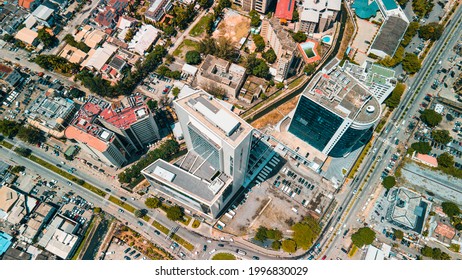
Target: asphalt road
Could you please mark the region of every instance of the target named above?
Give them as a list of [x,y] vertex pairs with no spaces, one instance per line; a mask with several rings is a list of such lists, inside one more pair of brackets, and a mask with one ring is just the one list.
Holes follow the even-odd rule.
[[[364,184],[362,191],[357,194],[357,198],[348,210],[348,206],[355,195],[352,191],[346,198],[341,205],[343,211],[338,211],[332,218],[328,228],[334,225],[334,229],[324,236],[321,243],[324,253],[320,254],[319,257],[326,255],[330,258],[334,258],[338,255],[338,251],[333,252],[335,249],[340,250],[340,243],[343,230],[338,235],[339,229],[352,227],[356,222],[355,218],[370,195],[379,181],[379,177],[380,173],[388,163],[388,159],[395,151],[396,146],[392,142],[396,138],[402,141],[408,138],[405,134],[405,125],[419,109],[419,105],[426,93],[431,92],[429,84],[433,81],[430,77],[435,76],[438,64],[438,61],[446,59],[448,54],[445,50],[452,47],[457,41],[462,33],[462,24],[460,24],[462,12],[462,8],[459,6],[452,18],[451,22],[447,25],[441,38],[436,42],[424,61],[422,69],[412,78],[408,79],[408,89],[402,101],[399,108],[394,111],[387,125],[372,146],[371,151],[376,149],[376,153],[369,152],[365,163],[351,185],[351,190],[358,189],[363,183],[366,176],[375,160],[378,161],[367,183]],[[383,154],[386,149],[387,151],[386,155]],[[401,122],[406,120],[405,124]]]

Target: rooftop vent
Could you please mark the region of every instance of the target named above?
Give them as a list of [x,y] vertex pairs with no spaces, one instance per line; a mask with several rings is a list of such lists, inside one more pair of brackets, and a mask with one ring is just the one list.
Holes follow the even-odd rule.
[[375,107],[370,105],[366,107],[366,112],[370,114],[374,113],[375,109]]

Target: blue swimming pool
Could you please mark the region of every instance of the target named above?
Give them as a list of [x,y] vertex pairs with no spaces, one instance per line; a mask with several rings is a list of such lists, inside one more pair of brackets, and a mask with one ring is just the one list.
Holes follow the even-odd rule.
[[364,19],[368,19],[372,17],[376,16],[376,14],[379,9],[378,5],[375,0],[371,2],[370,4],[368,0],[355,0],[351,7],[356,10],[355,11],[356,15],[360,18]]
[[331,41],[331,37],[329,36],[326,36],[322,37],[321,41],[324,43],[330,43]]

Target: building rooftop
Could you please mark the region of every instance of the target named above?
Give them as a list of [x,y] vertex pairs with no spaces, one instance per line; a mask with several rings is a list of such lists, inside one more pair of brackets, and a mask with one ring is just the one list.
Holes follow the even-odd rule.
[[38,19],[46,21],[54,12],[54,10],[44,5],[40,5],[33,11],[32,15]]
[[434,157],[429,155],[425,154],[416,153],[415,158],[422,162],[423,162],[431,166],[438,167],[438,163],[437,158]]
[[201,124],[205,126],[221,139],[227,142],[232,146],[236,146],[243,140],[246,135],[251,132],[253,128],[246,122],[232,112],[227,109],[216,99],[204,91],[200,90],[181,99],[176,99],[175,103],[189,113],[190,116]]
[[112,56],[117,50],[117,47],[108,43],[104,43],[102,47],[98,48],[92,55],[89,54],[88,58],[81,64],[85,67],[93,68],[99,71],[106,63]]
[[31,5],[31,4],[35,2],[35,0],[19,0],[18,3],[18,5],[26,9],[30,9]]
[[26,111],[26,116],[31,119],[39,122],[43,125],[52,129],[61,127],[74,111],[76,107],[72,100],[59,97],[48,97],[44,94],[41,94],[29,107]]
[[231,63],[225,60],[208,54],[200,68],[200,75],[204,77],[235,89],[240,85],[242,80],[245,76],[246,71],[244,67]]
[[30,260],[31,258],[31,254],[28,253],[15,248],[10,247],[5,253],[2,259],[3,260]]
[[304,92],[305,96],[340,116],[343,118],[347,117],[359,123],[366,124],[375,122],[380,116],[380,105],[377,99],[370,94],[368,90],[359,83],[349,74],[339,67],[329,73],[318,72],[306,88]]
[[279,0],[277,3],[275,14],[274,16],[281,19],[292,20],[295,4],[296,1],[294,0]]
[[157,39],[159,35],[159,31],[158,29],[151,25],[143,25],[138,31],[130,42],[128,48],[142,55]]
[[18,193],[14,190],[6,186],[4,186],[0,188],[0,210],[4,211],[5,212],[9,212],[11,208],[15,203],[18,199],[19,197]]
[[64,58],[66,58],[69,62],[74,63],[80,64],[87,56],[87,53],[86,53],[79,49],[68,44],[66,44],[62,50],[59,55]]
[[269,23],[276,34],[276,35],[280,42],[282,49],[288,52],[292,52],[296,49],[297,45],[288,31],[284,29],[280,22],[276,17],[271,17],[273,18],[269,19]]
[[76,244],[78,237],[74,234],[78,226],[75,222],[61,216],[57,215],[50,224],[42,237],[39,241],[38,245],[42,246],[48,251],[58,256],[63,259],[66,259],[73,248]]
[[8,249],[11,245],[12,243],[12,239],[14,238],[8,234],[2,231],[0,231],[0,255],[4,254]]
[[370,49],[378,50],[383,52],[392,58],[396,51],[406,31],[409,24],[408,22],[401,18],[396,16],[390,16],[382,25],[377,36],[376,37],[373,42]]
[[[185,158],[182,166],[189,169],[186,170],[177,166],[160,159],[156,161],[142,171],[145,174],[169,185],[173,185],[184,193],[198,200],[211,205],[215,199],[220,196],[217,194],[225,188],[222,187],[229,185],[233,180],[222,173],[218,176],[213,176],[218,172],[210,164],[199,156],[190,152]],[[188,165],[192,160],[187,159],[192,159],[198,163],[193,162],[193,165]],[[185,160],[189,163],[184,163]]]
[[437,222],[437,226],[434,231],[434,233],[440,235],[440,236],[445,238],[451,240],[455,237],[456,233],[456,232],[455,228],[450,225],[441,222]]
[[121,129],[125,129],[129,128],[132,124],[148,116],[150,112],[148,107],[145,104],[141,95],[128,97],[129,106],[125,107],[122,103],[114,103],[100,112],[99,116],[107,122]]
[[106,151],[109,142],[113,141],[114,137],[114,133],[106,129],[99,125],[94,123],[94,121],[104,109],[109,108],[110,104],[103,100],[93,96],[90,96],[88,100],[80,109],[71,123],[65,131],[65,136],[70,139],[74,139],[86,144],[102,152]]
[[393,221],[401,225],[419,232],[422,230],[423,223],[426,213],[427,203],[423,200],[421,195],[412,191],[408,189],[403,188],[399,188],[396,197],[395,203],[391,206],[392,210],[391,217]]
[[17,39],[29,45],[33,45],[33,44],[35,40],[38,36],[38,33],[30,29],[24,27],[20,30],[19,30],[15,36],[15,39]]

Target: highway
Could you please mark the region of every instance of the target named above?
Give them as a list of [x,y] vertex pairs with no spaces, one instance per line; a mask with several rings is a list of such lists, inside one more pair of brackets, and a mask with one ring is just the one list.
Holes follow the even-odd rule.
[[[325,255],[330,258],[334,258],[340,254],[340,243],[344,228],[360,227],[362,222],[357,222],[357,215],[368,199],[376,186],[380,186],[379,175],[388,163],[390,157],[395,151],[396,145],[393,144],[393,139],[398,138],[400,141],[407,140],[404,124],[400,121],[407,121],[415,115],[419,108],[419,105],[428,90],[433,79],[429,78],[436,74],[438,61],[446,59],[448,54],[446,50],[454,45],[459,38],[462,31],[461,17],[462,13],[462,8],[459,6],[455,12],[450,23],[446,27],[441,38],[436,42],[424,61],[422,68],[416,75],[407,81],[408,89],[401,102],[400,107],[395,110],[384,128],[371,147],[371,151],[376,150],[376,153],[369,152],[362,167],[351,185],[349,194],[338,209],[343,209],[334,214],[325,230],[334,225],[334,229],[320,238],[322,252],[319,257]],[[368,174],[375,161],[376,165],[367,182],[365,182],[366,175]],[[351,190],[359,190],[356,194]]]

